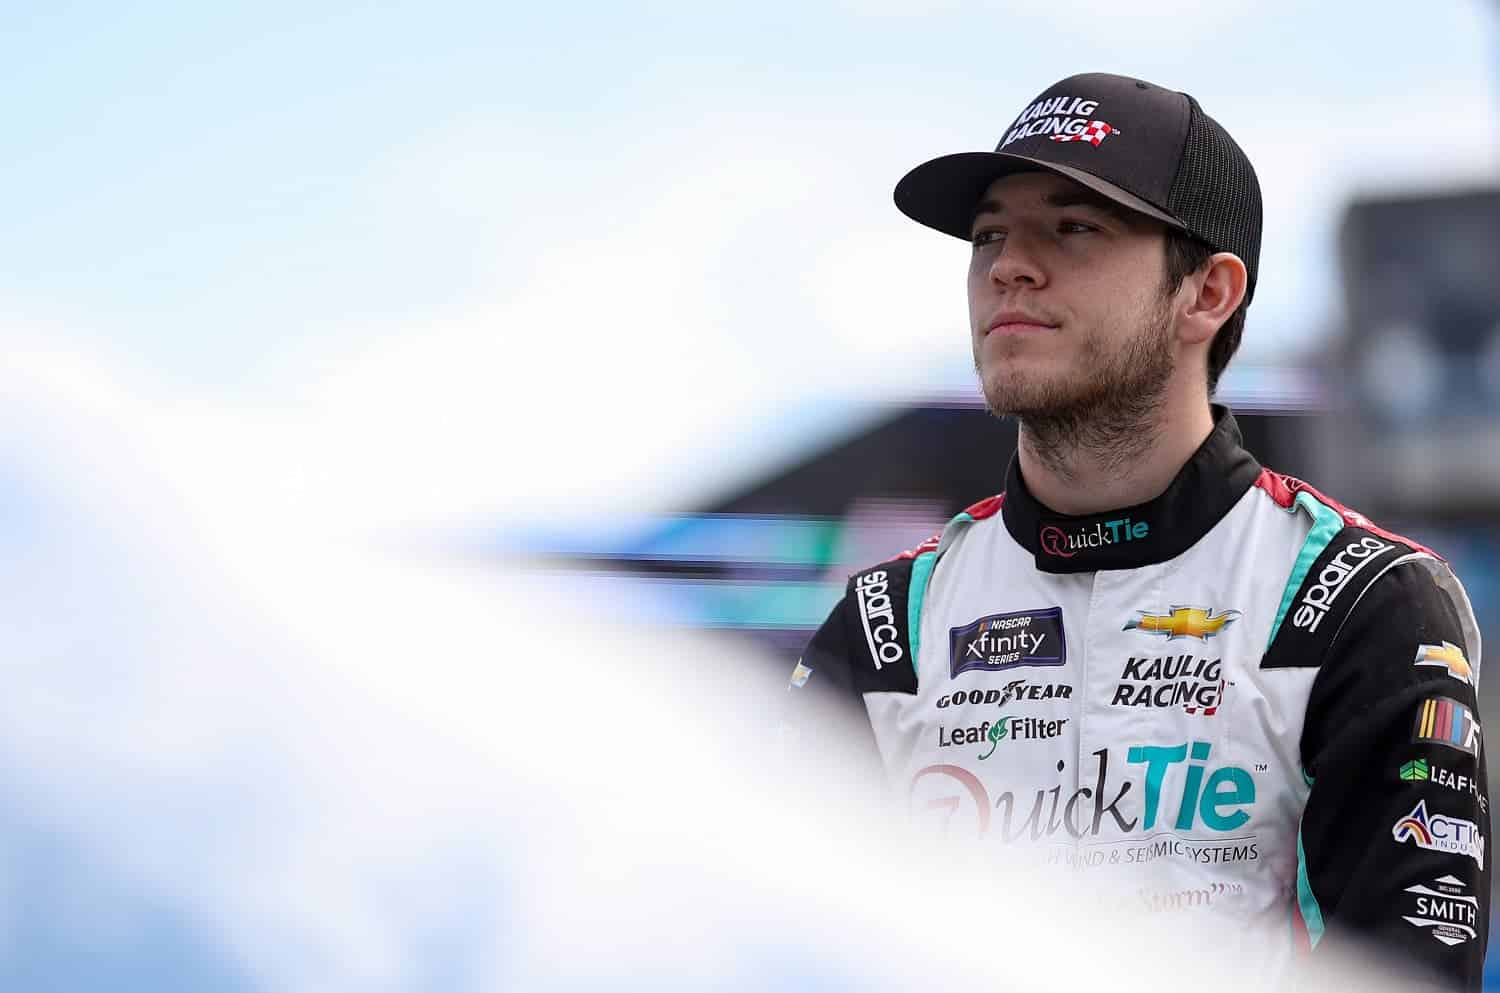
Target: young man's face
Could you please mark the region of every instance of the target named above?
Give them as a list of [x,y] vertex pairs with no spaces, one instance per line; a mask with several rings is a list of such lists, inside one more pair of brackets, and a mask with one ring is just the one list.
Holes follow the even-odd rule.
[[995,412],[1038,417],[1077,415],[1159,395],[1173,373],[1175,349],[1169,303],[1164,294],[1164,226],[1115,204],[1075,182],[1050,173],[1036,172],[1000,177],[988,187],[974,219],[968,297],[975,362],[989,407]]

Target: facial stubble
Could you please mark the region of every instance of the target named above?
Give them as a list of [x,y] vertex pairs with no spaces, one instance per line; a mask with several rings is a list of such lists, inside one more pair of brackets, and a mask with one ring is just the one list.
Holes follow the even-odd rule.
[[1096,333],[1079,341],[1076,376],[1045,378],[1014,376],[1004,363],[990,379],[984,378],[976,348],[975,365],[989,410],[996,416],[1015,416],[1030,439],[1031,448],[1047,468],[1063,478],[1073,477],[1072,467],[1082,458],[1104,469],[1121,469],[1150,445],[1153,417],[1158,413],[1174,372],[1170,302],[1161,298],[1137,318],[1139,332],[1115,345]]

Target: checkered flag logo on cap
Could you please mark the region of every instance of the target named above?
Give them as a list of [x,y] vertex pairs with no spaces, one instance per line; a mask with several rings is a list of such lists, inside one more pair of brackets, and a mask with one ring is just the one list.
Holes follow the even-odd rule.
[[1050,135],[1051,140],[1057,142],[1087,141],[1096,147],[1107,137],[1112,134],[1120,134],[1120,130],[1103,121],[1091,120],[1079,134],[1073,135]]

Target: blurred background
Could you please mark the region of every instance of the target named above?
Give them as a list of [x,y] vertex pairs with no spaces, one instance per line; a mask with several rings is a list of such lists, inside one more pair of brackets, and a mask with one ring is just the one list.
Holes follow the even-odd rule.
[[[471,3],[0,4],[5,238],[0,238],[0,636],[0,984],[13,989],[293,989],[902,988],[911,979],[828,947],[809,915],[786,909],[788,879],[766,882],[766,860],[792,865],[813,845],[796,825],[734,817],[744,834],[663,829],[657,819],[708,779],[735,788],[715,750],[768,725],[792,662],[854,569],[917,543],[964,506],[1000,489],[1015,430],[983,412],[973,377],[963,290],[967,246],[910,223],[891,205],[890,188],[911,165],[949,151],[988,148],[1035,92],[1076,71],[1119,71],[1188,91],[1235,136],[1258,169],[1267,205],[1261,274],[1242,349],[1220,386],[1260,458],[1448,556],[1491,633],[1500,602],[1500,4],[1467,0],[1425,4],[1051,0],[813,0],[797,4],[472,4]],[[704,764],[697,787],[629,786],[675,763],[687,741]],[[584,967],[565,935],[605,952]],[[1494,678],[1480,693],[1486,718],[1498,715]]]

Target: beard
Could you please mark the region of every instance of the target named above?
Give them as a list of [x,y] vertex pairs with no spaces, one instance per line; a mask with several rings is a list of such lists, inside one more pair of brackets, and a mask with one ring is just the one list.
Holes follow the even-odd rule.
[[1172,345],[1170,300],[1162,299],[1136,317],[1137,333],[1115,344],[1095,333],[1079,342],[1076,372],[1047,378],[1027,375],[1003,362],[985,378],[975,349],[975,363],[988,409],[996,417],[1015,416],[1030,439],[1034,451],[1047,467],[1065,477],[1072,476],[1069,466],[1075,457],[1086,454],[1102,466],[1121,468],[1149,445],[1151,421],[1167,391],[1175,370]]

